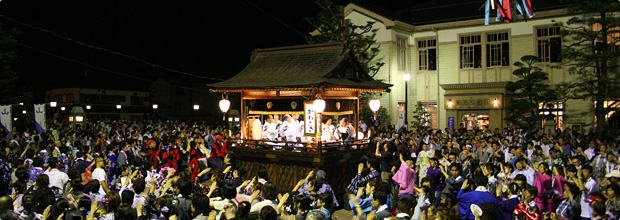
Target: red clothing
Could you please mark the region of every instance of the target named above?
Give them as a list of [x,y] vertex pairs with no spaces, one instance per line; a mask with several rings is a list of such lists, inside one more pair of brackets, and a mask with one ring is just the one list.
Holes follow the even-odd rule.
[[211,156],[213,158],[222,158],[223,160],[224,155],[228,153],[227,149],[226,142],[222,142],[221,144],[216,142],[212,147]]
[[518,215],[524,215],[526,220],[538,220],[540,219],[540,215],[539,212],[532,212],[528,211],[529,205],[525,202],[521,202],[523,203],[519,203],[513,212],[513,214]]
[[[146,155],[146,156],[151,158],[152,164],[155,167],[157,167],[158,163],[158,151],[157,151],[153,149],[149,149],[147,154]],[[151,168],[146,168],[149,169]]]
[[200,171],[200,169],[198,165],[198,159],[200,159],[205,157],[207,156],[200,151],[201,150],[196,149],[192,149],[190,152],[190,161],[188,165],[192,171],[192,181],[194,180]]
[[175,169],[176,170],[177,169],[176,165],[177,165],[176,161],[181,158],[180,157],[180,156],[177,149],[172,149],[168,151],[166,151],[161,149],[157,151],[156,155],[158,155],[158,159],[161,164],[157,164],[162,166],[160,167],[171,167]]

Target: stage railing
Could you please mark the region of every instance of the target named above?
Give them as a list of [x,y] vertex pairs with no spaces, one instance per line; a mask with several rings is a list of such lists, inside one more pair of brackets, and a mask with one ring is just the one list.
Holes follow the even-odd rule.
[[227,146],[234,148],[241,148],[261,150],[282,151],[295,152],[307,154],[312,154],[320,156],[326,155],[337,154],[340,152],[363,149],[368,147],[369,141],[368,139],[330,142],[322,143],[324,142],[315,143],[317,142],[296,142],[280,141],[264,140],[242,139],[230,139]]

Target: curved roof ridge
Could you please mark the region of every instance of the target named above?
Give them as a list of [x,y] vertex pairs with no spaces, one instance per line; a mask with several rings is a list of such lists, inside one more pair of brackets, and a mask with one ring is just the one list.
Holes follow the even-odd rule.
[[328,42],[326,43],[307,44],[299,45],[287,46],[268,48],[258,48],[253,51],[258,52],[267,52],[274,51],[293,50],[311,48],[318,48],[325,47],[340,46],[344,44],[344,42]]

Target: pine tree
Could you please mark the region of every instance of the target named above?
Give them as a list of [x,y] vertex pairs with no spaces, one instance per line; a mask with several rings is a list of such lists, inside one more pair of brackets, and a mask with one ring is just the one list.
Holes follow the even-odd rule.
[[413,111],[411,125],[410,127],[415,130],[424,129],[428,128],[430,126],[427,126],[429,116],[422,102],[418,101],[415,106]]
[[315,30],[311,36],[306,36],[306,41],[312,44],[316,43],[339,42],[344,42],[347,47],[354,52],[355,56],[362,66],[369,74],[373,78],[384,64],[383,62],[379,62],[374,60],[378,54],[379,50],[379,46],[373,46],[376,42],[375,37],[378,29],[373,29],[374,22],[368,22],[363,25],[358,25],[354,24],[349,20],[345,20],[340,8],[329,0],[315,0],[320,10],[316,18],[304,18]]
[[[378,29],[373,29],[374,22],[368,22],[363,25],[357,25],[345,19],[340,7],[329,0],[314,0],[320,10],[316,18],[304,18],[311,26],[314,31],[310,36],[306,36],[306,41],[312,44],[317,43],[340,42],[344,42],[347,47],[352,50],[358,61],[367,73],[374,78],[384,63],[376,60],[375,59],[379,52],[379,46],[373,46],[376,42],[375,37]],[[368,93],[360,93],[360,105],[365,106],[358,111],[361,118],[371,119],[372,113],[367,104],[373,94]],[[386,108],[381,106],[377,114],[380,121],[389,123],[391,119]]]
[[[514,70],[512,74],[520,79],[514,82],[510,82],[506,85],[507,97],[509,100],[506,107],[510,114],[505,119],[514,124],[518,125],[522,128],[530,131],[539,128],[543,119],[548,116],[539,114],[540,105],[545,106],[551,106],[563,97],[559,94],[557,90],[548,83],[549,78],[547,73],[535,65],[540,58],[530,55],[522,56],[521,60],[514,63],[518,69]],[[557,88],[565,88],[561,86]]]
[[562,48],[562,55],[564,66],[568,66],[569,73],[576,76],[575,91],[576,98],[594,101],[594,113],[596,117],[596,131],[599,138],[603,138],[604,132],[607,128],[606,117],[608,113],[613,112],[620,101],[620,75],[618,65],[620,54],[620,19],[618,15],[620,4],[617,0],[564,0],[571,4],[568,11],[579,15],[570,19],[565,23],[559,23],[563,28],[564,44]]

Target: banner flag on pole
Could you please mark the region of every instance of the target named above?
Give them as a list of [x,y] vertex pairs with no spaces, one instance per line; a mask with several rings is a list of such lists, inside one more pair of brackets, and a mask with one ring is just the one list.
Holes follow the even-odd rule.
[[404,111],[399,111],[398,116],[396,127],[395,126],[397,133],[398,131],[404,124]]
[[46,123],[46,119],[45,104],[36,104],[34,105],[35,117],[35,125],[38,133],[41,134],[45,132],[47,128]]
[[9,134],[12,132],[12,121],[13,123],[11,108],[12,110],[11,105],[4,105],[0,106],[0,125],[4,127],[8,135]]

